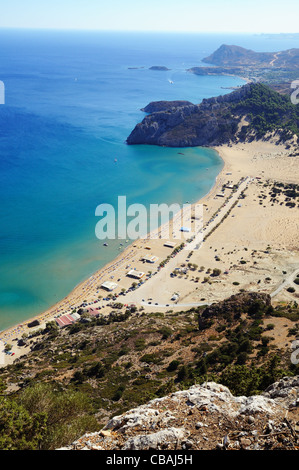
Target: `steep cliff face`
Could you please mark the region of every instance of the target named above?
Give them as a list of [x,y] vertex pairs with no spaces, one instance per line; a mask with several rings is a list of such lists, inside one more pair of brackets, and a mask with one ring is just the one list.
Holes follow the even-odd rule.
[[[185,105],[164,107],[162,111],[153,112],[137,125],[126,141],[129,145],[136,144],[148,144],[172,147],[205,146],[219,145],[233,140],[241,117],[228,112],[231,103],[238,102],[247,94],[250,89],[250,85],[246,85],[239,90],[237,90],[230,94],[209,99],[204,99],[200,105],[189,104]],[[156,103],[152,103],[143,110],[149,111],[158,109]]]
[[147,144],[171,147],[214,146],[242,141],[264,138],[269,133],[277,133],[283,143],[293,138],[295,134],[299,134],[299,110],[298,106],[293,105],[287,96],[283,96],[261,83],[255,84],[249,83],[227,95],[203,100],[199,105],[188,104],[173,106],[171,101],[169,105],[165,104],[152,103],[144,109],[152,113],[145,117],[142,122],[138,124],[127,139],[128,145],[139,144]]
[[144,108],[140,110],[146,113],[151,113],[163,111],[169,111],[173,109],[173,108],[177,108],[185,106],[194,106],[192,102],[187,101],[183,101],[178,100],[174,101],[160,101],[152,102]]
[[298,396],[299,386],[299,377],[284,378],[269,387],[263,394],[249,397],[241,396],[237,397],[233,395],[227,387],[211,382],[207,382],[200,386],[193,386],[188,390],[180,391],[159,399],[155,399],[150,402],[111,419],[103,429],[99,432],[87,434],[63,450],[210,450],[219,449],[234,450],[297,449],[299,404]]

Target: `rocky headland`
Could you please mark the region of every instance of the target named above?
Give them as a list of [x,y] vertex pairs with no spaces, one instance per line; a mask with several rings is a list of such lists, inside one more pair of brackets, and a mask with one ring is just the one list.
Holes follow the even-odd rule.
[[179,100],[175,100],[177,101],[158,101],[149,103],[146,107],[141,109],[141,111],[142,111],[149,114],[155,113],[153,112],[169,111],[174,110],[172,109],[177,108],[185,106],[194,106],[191,102],[187,101]]
[[227,95],[203,100],[199,105],[181,102],[171,102],[168,106],[164,103],[161,107],[156,103],[150,103],[144,110],[151,113],[138,124],[127,139],[127,144],[147,144],[172,147],[207,146],[212,146],[264,138],[268,134],[276,133],[283,142],[294,139],[294,134],[298,134],[299,113],[298,106],[293,105],[288,97],[280,94],[265,85],[249,83]]
[[295,48],[284,51],[274,52],[258,52],[234,45],[227,45],[223,44],[213,53],[209,56],[203,59],[203,62],[219,66],[255,66],[276,68],[280,67],[292,69],[299,69],[299,49]]
[[213,65],[212,67],[199,66],[188,69],[189,72],[199,75],[235,75],[254,82],[260,81],[264,83],[285,83],[298,79],[299,59],[299,49],[295,48],[284,51],[274,52],[257,52],[234,45],[227,45],[223,44],[213,53],[209,56],[203,59],[202,62]]

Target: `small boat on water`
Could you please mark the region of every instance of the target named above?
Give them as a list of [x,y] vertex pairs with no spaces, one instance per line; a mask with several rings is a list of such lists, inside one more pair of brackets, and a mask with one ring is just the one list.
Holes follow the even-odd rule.
[[109,244],[105,243],[102,245],[107,247],[108,245]]

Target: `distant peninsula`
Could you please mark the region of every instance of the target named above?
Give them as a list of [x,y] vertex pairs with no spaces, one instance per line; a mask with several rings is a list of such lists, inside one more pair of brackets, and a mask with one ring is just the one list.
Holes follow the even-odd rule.
[[291,103],[289,97],[275,91],[266,85],[259,83],[249,83],[226,95],[203,100],[201,104],[197,105],[187,102],[170,102],[168,106],[157,102],[151,103],[144,109],[152,113],[145,117],[142,122],[138,124],[127,139],[128,145],[147,144],[171,147],[216,146],[224,144],[264,139],[275,134],[282,143],[297,141],[299,134],[299,106]]
[[198,75],[235,75],[246,78],[251,81],[262,81],[268,83],[283,82],[298,79],[299,65],[299,48],[295,48],[284,51],[274,52],[257,52],[234,45],[227,45],[223,44],[213,53],[209,56],[203,59],[204,63],[213,65],[213,67],[192,67],[187,71]]
[[273,67],[277,68],[280,67],[295,69],[299,69],[299,49],[291,49],[279,52],[257,52],[234,45],[223,45],[209,56],[203,59],[203,62],[221,66],[243,66],[247,65],[250,66]]

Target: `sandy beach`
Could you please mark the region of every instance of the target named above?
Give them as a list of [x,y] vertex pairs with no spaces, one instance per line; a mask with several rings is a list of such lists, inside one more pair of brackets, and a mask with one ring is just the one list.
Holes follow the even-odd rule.
[[[298,300],[298,294],[288,292],[286,288],[299,268],[298,234],[299,228],[298,205],[294,207],[284,205],[286,198],[282,191],[273,198],[273,183],[299,184],[298,157],[291,157],[294,148],[288,149],[272,140],[225,146],[215,148],[224,162],[224,166],[210,192],[195,205],[203,204],[203,232],[197,234],[198,240],[203,233],[204,242],[187,246],[168,260],[163,268],[159,264],[173,253],[173,248],[165,246],[166,241],[173,242],[176,247],[187,241],[182,237],[179,213],[170,226],[170,234],[167,226],[159,228],[154,239],[152,234],[147,239],[135,241],[114,260],[78,286],[63,300],[36,318],[40,324],[37,328],[28,328],[30,320],[0,333],[0,341],[11,344],[14,356],[5,356],[6,363],[10,363],[27,351],[24,347],[18,347],[16,340],[44,326],[48,322],[66,313],[70,313],[84,304],[84,308],[100,308],[100,313],[107,314],[113,310],[112,302],[103,299],[109,294],[101,288],[102,283],[109,281],[118,284],[112,294],[118,296],[116,301],[127,305],[132,303],[146,311],[180,309],[221,300],[243,289],[262,292],[273,293],[273,302]],[[133,282],[139,282],[127,275],[130,270],[144,273],[141,286],[128,292]],[[156,258],[154,263],[143,260],[145,256]],[[176,300],[171,300],[174,294],[178,294]],[[195,224],[196,220],[192,219],[188,223]],[[286,282],[282,289],[278,287]]]

